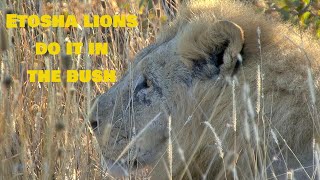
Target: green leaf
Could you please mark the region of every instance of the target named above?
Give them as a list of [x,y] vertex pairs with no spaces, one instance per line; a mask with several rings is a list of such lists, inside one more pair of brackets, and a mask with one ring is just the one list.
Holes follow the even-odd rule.
[[305,25],[308,24],[308,20],[311,14],[308,10],[306,13],[305,11],[305,13],[301,15],[300,20],[301,25]]
[[320,38],[320,27],[316,32],[317,39],[318,38]]
[[153,4],[152,0],[148,0],[148,9],[153,9]]
[[288,5],[287,4],[285,1],[285,0],[278,0],[275,2],[276,4],[279,8],[282,8]]
[[141,8],[145,1],[146,0],[140,0],[139,7],[140,8]]
[[320,19],[316,19],[315,21],[315,25],[317,29],[320,29]]
[[302,0],[302,2],[306,5],[308,5],[310,2],[310,0]]
[[289,7],[285,6],[287,7],[282,7],[284,8],[280,9],[280,13],[281,13],[283,19],[285,20],[289,20],[290,19],[290,15],[291,15],[289,11],[290,10]]
[[300,6],[302,3],[301,4],[300,0],[293,0],[292,5],[295,7]]

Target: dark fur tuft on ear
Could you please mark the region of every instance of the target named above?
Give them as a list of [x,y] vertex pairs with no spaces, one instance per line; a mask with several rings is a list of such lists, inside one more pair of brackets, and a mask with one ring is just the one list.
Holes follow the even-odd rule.
[[[202,70],[201,74],[207,77],[211,77],[213,73],[218,73],[224,76],[229,76],[233,75],[237,62],[237,57],[243,47],[244,41],[244,35],[243,30],[239,26],[232,22],[228,21],[218,21],[210,25],[204,22],[194,21],[187,25],[185,30],[183,31],[178,43],[178,52],[182,57],[185,64],[190,67],[194,70]],[[200,68],[198,65],[205,66]]]

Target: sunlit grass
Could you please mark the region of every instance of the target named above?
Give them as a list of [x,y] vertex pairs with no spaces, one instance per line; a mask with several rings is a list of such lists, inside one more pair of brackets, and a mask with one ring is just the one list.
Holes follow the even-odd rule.
[[[89,116],[92,108],[91,103],[94,97],[107,91],[113,84],[109,83],[68,83],[64,81],[60,83],[30,83],[26,74],[27,69],[60,69],[64,71],[68,69],[117,69],[119,79],[125,70],[129,67],[134,55],[149,44],[153,42],[157,33],[167,18],[160,9],[148,11],[148,7],[141,7],[133,0],[117,8],[113,3],[103,3],[96,1],[87,4],[74,0],[68,3],[49,2],[43,3],[38,1],[22,2],[9,1],[3,2],[0,24],[0,79],[1,83],[0,104],[0,179],[100,179],[111,178],[105,171],[104,163],[96,140],[89,125]],[[237,131],[243,131],[246,144],[244,149],[248,164],[253,165],[250,179],[267,179],[267,169],[273,166],[266,162],[273,162],[273,157],[268,157],[265,153],[267,149],[266,142],[266,133],[270,133],[272,138],[277,145],[285,140],[277,131],[272,129],[271,132],[259,132],[256,121],[262,121],[267,124],[262,116],[263,110],[263,80],[261,76],[263,69],[263,63],[257,67],[257,102],[251,98],[249,85],[245,83],[243,87],[240,87],[246,107],[246,119],[237,119],[237,112],[235,88],[235,81],[232,80],[233,94],[232,128],[225,128],[223,135],[231,132],[236,135]],[[106,29],[101,27],[92,29],[72,28],[67,29],[61,28],[28,28],[8,29],[4,28],[5,13],[9,11],[18,12],[22,14],[77,14],[81,19],[81,14],[111,14],[117,12],[128,13],[128,10],[139,15],[139,24],[138,28]],[[35,54],[35,42],[57,42],[62,45],[66,42],[84,42],[85,46],[89,42],[109,42],[109,55],[103,56],[89,56],[85,53],[78,55],[66,56],[62,54],[54,56],[50,55],[39,56]],[[199,138],[198,144],[194,144],[197,151],[205,135],[211,134],[216,142],[216,152],[212,153],[212,162],[218,158],[223,161],[223,169],[218,176],[222,179],[227,177],[227,171],[232,171],[234,179],[238,179],[238,172],[235,164],[232,160],[237,156],[236,149],[238,142],[234,141],[234,149],[227,149],[223,148],[224,136],[219,137],[211,123],[214,118],[212,116],[205,120],[205,129]],[[184,164],[183,177],[191,179],[190,164],[196,154],[196,150],[190,157],[185,157],[184,150],[180,148],[179,143],[176,138],[180,132],[171,132],[171,122],[175,120],[169,117],[169,141],[167,151],[168,166],[167,171],[168,179],[172,178],[173,165],[172,149],[176,147],[180,158]],[[310,91],[310,98],[314,106],[317,100],[312,72],[308,68],[308,84]],[[315,124],[319,126],[319,113],[317,107],[311,106],[310,112]],[[319,148],[316,142],[314,146],[315,158],[315,169],[319,172]],[[123,151],[121,155],[125,154],[135,142],[134,138]],[[102,137],[108,140],[111,126],[110,124]],[[287,178],[294,177],[294,170],[287,169]],[[261,52],[260,35],[258,30],[257,45]],[[236,124],[243,120],[244,128],[239,130]],[[210,166],[202,175],[203,179],[207,179]],[[279,145],[279,158],[285,159]],[[220,95],[215,106],[219,105]],[[264,145],[252,147],[259,143]],[[154,8],[160,8],[159,3]],[[121,156],[115,158],[120,161]],[[301,165],[300,169],[306,168]]]

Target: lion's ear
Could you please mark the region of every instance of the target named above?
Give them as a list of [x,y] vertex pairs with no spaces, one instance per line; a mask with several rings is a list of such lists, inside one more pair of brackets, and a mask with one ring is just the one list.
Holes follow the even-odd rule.
[[211,77],[215,75],[220,74],[224,76],[232,76],[239,62],[238,58],[241,51],[243,47],[244,41],[244,34],[242,28],[236,24],[232,22],[228,21],[218,21],[209,26],[206,22],[199,22],[195,21],[190,23],[182,33],[179,40],[178,45],[178,53],[182,56],[184,63],[192,69],[196,75],[200,76]]

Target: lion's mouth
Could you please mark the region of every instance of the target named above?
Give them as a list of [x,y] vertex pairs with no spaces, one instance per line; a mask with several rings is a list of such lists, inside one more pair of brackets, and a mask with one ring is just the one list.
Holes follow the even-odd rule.
[[128,177],[129,175],[129,170],[128,166],[123,163],[112,161],[114,160],[106,160],[106,172],[110,175],[114,177]]
[[163,126],[155,128],[152,126],[155,122],[159,121],[159,117],[161,113],[159,113],[155,118],[148,123],[136,136],[129,140],[125,137],[121,139],[122,141],[117,141],[119,137],[115,138],[111,138],[116,142],[110,142],[109,144],[115,144],[112,146],[106,146],[103,152],[103,155],[106,160],[106,170],[108,174],[114,177],[127,177],[139,171],[148,167],[156,166],[166,150],[167,139],[166,126]]
[[132,174],[135,173],[139,173],[140,169],[141,170],[148,166],[147,165],[139,163],[140,162],[136,159],[133,159],[133,160],[122,162],[116,162],[113,160],[107,160],[106,163],[106,172],[111,176],[117,178],[121,178],[128,177]]
[[109,160],[106,156],[106,172],[113,177],[119,178],[126,177],[131,176],[129,175],[140,173],[141,171],[151,167],[151,168],[155,165],[156,165],[164,151],[165,146],[162,145],[164,144],[159,144],[153,148],[150,149],[136,154],[134,156],[122,158],[117,161],[110,159]]

